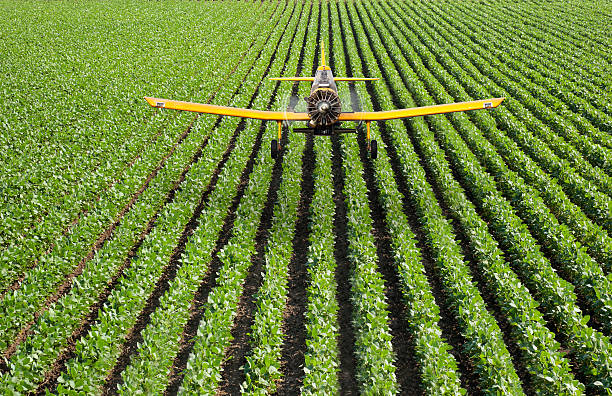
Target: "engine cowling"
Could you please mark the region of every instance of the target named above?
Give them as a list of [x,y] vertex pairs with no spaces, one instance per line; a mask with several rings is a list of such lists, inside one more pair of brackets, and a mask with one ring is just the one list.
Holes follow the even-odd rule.
[[328,88],[320,88],[312,92],[310,96],[306,98],[307,106],[307,111],[311,119],[310,123],[312,127],[326,127],[335,123],[338,119],[341,112],[341,103],[337,92]]

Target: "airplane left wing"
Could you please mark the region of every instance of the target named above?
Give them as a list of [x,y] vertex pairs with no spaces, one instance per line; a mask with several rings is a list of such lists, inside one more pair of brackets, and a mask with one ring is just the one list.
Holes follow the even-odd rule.
[[341,121],[371,121],[397,119],[421,116],[473,110],[494,108],[500,105],[505,98],[497,98],[463,102],[446,104],[403,109],[374,112],[365,112],[341,113],[338,120]]
[[308,121],[310,118],[307,113],[286,112],[276,111],[267,111],[239,108],[197,103],[172,100],[148,97],[144,99],[153,107],[179,110],[219,115],[258,119],[263,120],[286,121]]

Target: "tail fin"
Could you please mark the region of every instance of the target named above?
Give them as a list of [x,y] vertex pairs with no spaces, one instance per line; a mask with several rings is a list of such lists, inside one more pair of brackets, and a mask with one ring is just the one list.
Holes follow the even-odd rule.
[[324,67],[326,66],[325,56],[325,52],[324,41],[321,41],[321,66]]

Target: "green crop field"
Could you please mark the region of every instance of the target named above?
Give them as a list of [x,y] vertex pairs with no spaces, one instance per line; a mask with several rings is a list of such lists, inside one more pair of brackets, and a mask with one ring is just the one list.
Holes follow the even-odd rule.
[[[462,394],[612,394],[612,2],[603,0],[275,1],[7,1],[0,4],[0,394],[280,394],[367,395]],[[272,81],[268,77],[314,75],[324,44],[334,75],[380,77],[378,82],[338,83],[344,112],[357,107],[372,112],[506,96],[506,100],[495,109],[372,123],[372,135],[378,142],[378,157],[369,156],[363,124],[356,134],[317,136],[285,132],[277,159],[270,157],[270,141],[276,137],[276,123],[150,108],[145,96],[257,109],[284,110],[292,100],[308,95],[311,85]]]

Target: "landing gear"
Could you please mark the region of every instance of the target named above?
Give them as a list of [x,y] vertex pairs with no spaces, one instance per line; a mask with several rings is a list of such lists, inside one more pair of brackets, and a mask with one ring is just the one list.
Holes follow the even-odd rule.
[[377,157],[377,142],[376,140],[372,140],[370,144],[370,154],[372,159],[376,159]]
[[271,143],[271,158],[275,159],[278,155],[278,151],[279,152],[281,148],[280,143],[282,136],[282,123],[281,121],[277,121],[278,129],[278,140],[272,140]]
[[370,153],[370,155],[372,159],[376,159],[377,157],[377,141],[375,140],[371,140],[370,137],[370,121],[366,121],[366,131],[367,147]]

